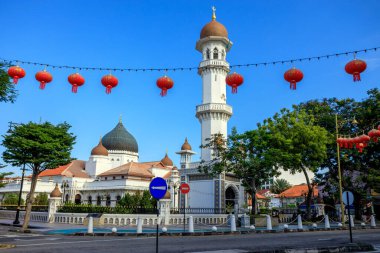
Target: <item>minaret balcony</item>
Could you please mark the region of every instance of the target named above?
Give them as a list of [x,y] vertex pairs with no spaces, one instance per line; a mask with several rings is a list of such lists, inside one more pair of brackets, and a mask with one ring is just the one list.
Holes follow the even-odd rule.
[[208,104],[204,104],[196,106],[196,116],[198,119],[200,115],[206,113],[224,113],[230,116],[232,115],[232,107],[226,104],[222,103],[210,103]]
[[229,72],[229,63],[223,60],[218,60],[215,59],[211,60],[207,60],[200,62],[199,69],[198,68],[198,73],[200,73],[206,68],[221,68],[228,72]]

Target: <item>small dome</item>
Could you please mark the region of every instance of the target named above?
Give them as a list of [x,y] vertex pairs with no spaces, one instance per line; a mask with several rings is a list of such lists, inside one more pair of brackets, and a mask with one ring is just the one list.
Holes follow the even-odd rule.
[[50,197],[53,198],[57,198],[62,197],[62,194],[60,190],[59,191],[58,183],[56,183],[56,185],[52,192],[50,193]]
[[162,164],[166,166],[173,166],[173,161],[169,158],[167,154],[165,156],[161,161]]
[[108,156],[108,151],[102,144],[102,140],[101,138],[97,146],[92,149],[91,154],[92,155],[104,156]]
[[171,195],[169,191],[167,191],[163,198],[164,199],[171,199]]
[[191,146],[188,142],[187,138],[185,138],[185,141],[181,148],[181,150],[192,150]]
[[138,153],[138,145],[136,140],[133,135],[128,132],[125,128],[120,120],[116,127],[108,133],[103,137],[102,142],[105,148],[110,151],[112,150],[123,151],[128,151],[136,153]]
[[202,39],[211,36],[218,36],[228,38],[228,33],[226,29],[223,24],[220,23],[215,20],[212,20],[212,21],[205,25],[202,29],[200,35],[200,39]]

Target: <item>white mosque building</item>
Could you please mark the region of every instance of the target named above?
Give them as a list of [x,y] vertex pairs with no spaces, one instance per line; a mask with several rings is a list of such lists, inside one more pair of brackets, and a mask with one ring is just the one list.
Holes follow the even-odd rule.
[[[90,203],[95,205],[114,206],[121,197],[127,192],[132,193],[149,189],[149,184],[153,177],[162,177],[166,179],[170,187],[171,203],[172,207],[211,208],[223,208],[228,204],[241,206],[244,202],[244,189],[239,179],[230,174],[221,174],[216,177],[200,173],[198,169],[200,162],[193,162],[191,158],[195,153],[192,149],[187,139],[177,153],[180,157],[180,165],[178,170],[167,154],[161,160],[146,162],[140,162],[138,145],[136,139],[129,133],[120,120],[116,126],[100,140],[98,145],[92,149],[90,156],[87,161],[75,160],[69,164],[53,169],[42,172],[39,177],[36,189],[36,193],[42,192],[51,193],[55,187],[56,183],[60,186],[63,200],[75,203]],[[201,125],[201,136],[202,144],[214,134],[220,133],[227,137],[227,124],[233,113],[231,106],[226,103],[227,99],[225,79],[230,70],[227,60],[227,53],[232,49],[232,43],[229,39],[227,30],[222,24],[216,21],[215,8],[213,8],[212,20],[202,28],[199,39],[196,43],[196,50],[201,53],[201,60],[198,73],[202,79],[202,104],[196,106],[196,117]],[[9,179],[6,187],[0,189],[0,202],[5,194],[11,192],[17,193],[20,188],[20,178]],[[201,149],[201,160],[210,162],[212,155],[212,149]],[[186,195],[181,195],[178,188],[181,182],[189,183],[191,191]],[[30,180],[26,177],[23,190],[23,198],[25,198],[30,189]]]

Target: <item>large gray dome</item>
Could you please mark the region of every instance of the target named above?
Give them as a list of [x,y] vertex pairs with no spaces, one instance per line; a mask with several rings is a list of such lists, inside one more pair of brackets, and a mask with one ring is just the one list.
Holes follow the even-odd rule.
[[115,128],[105,135],[102,139],[102,143],[105,148],[110,151],[112,150],[127,151],[138,153],[138,145],[136,140],[126,129],[123,125],[121,121],[116,125],[116,127]]

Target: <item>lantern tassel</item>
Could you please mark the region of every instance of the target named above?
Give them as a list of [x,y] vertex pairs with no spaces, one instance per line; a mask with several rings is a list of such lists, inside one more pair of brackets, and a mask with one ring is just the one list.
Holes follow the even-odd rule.
[[40,86],[39,87],[41,90],[45,89],[46,83],[47,82],[40,82]]
[[232,94],[236,94],[237,92],[237,87],[238,86],[234,85],[232,87]]
[[162,89],[160,94],[162,98],[163,97],[167,95],[167,89]]
[[296,90],[296,82],[291,82],[290,85],[290,89],[292,90]]
[[106,89],[106,94],[110,94],[111,92],[112,86],[107,86]]
[[72,91],[73,93],[77,93],[78,87],[77,85],[73,85],[72,87]]
[[14,78],[13,76],[13,83],[16,84],[18,83],[19,78],[15,76]]
[[361,73],[355,73],[354,72],[353,77],[354,82],[359,81],[361,81],[360,74]]

